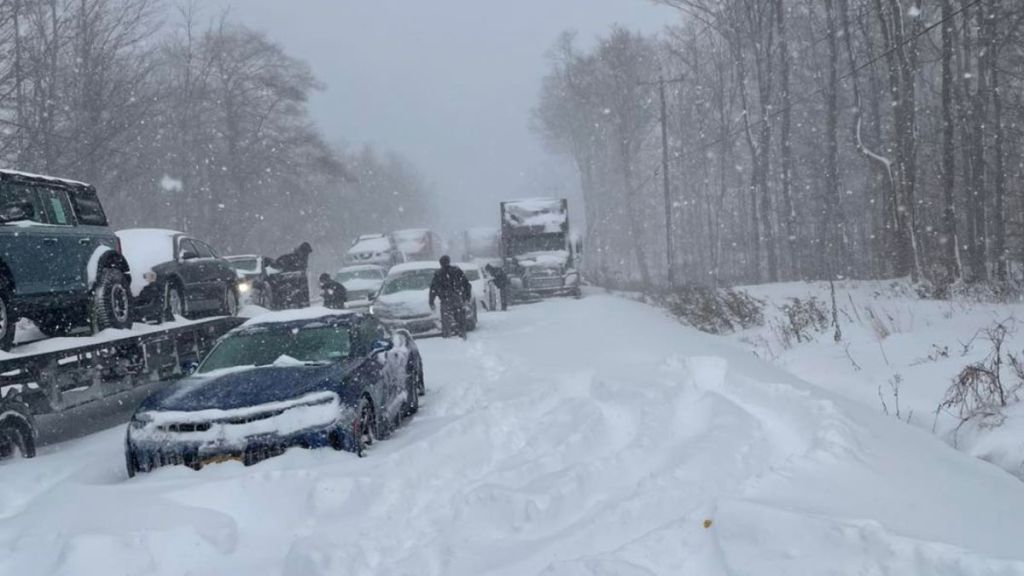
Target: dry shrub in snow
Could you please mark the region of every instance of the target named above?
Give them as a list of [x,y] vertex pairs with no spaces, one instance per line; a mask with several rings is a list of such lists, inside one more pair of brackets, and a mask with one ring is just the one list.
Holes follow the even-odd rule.
[[764,302],[751,296],[746,292],[729,289],[714,289],[706,286],[688,285],[660,296],[661,304],[675,316],[697,329],[708,333],[723,334],[762,325],[764,321]]
[[[974,419],[988,419],[1000,417],[1003,409],[1010,403],[1018,401],[1018,393],[1024,383],[1024,368],[1016,355],[1008,354],[1004,357],[1004,344],[1011,331],[1005,323],[998,323],[984,331],[984,337],[990,342],[992,349],[984,360],[970,364],[962,369],[953,381],[938,409],[950,413],[959,418],[962,424]],[[1008,378],[1004,366],[1012,372],[1012,377]]]

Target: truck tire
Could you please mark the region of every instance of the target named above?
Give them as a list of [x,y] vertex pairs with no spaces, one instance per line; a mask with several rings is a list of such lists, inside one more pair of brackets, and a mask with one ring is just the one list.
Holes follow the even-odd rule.
[[13,295],[6,280],[0,279],[0,349],[7,351],[13,348],[17,321],[18,320],[13,310],[11,303]]
[[27,405],[17,400],[0,400],[0,459],[5,459],[13,456],[16,450],[23,458],[32,458],[36,456],[35,430],[31,412]]
[[96,330],[99,331],[110,328],[119,329],[129,329],[132,325],[131,294],[127,284],[125,274],[116,268],[104,268],[99,271],[93,294],[93,306]]

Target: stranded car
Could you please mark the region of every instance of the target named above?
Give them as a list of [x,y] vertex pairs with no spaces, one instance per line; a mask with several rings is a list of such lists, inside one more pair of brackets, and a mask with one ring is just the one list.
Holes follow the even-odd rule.
[[[429,288],[435,272],[441,266],[436,262],[417,262],[398,265],[390,270],[379,294],[371,306],[371,312],[389,326],[405,329],[415,335],[435,335],[441,333],[441,321],[439,309],[431,311],[429,304]],[[471,331],[476,328],[478,321],[478,296],[475,291],[466,305],[467,330]]]
[[413,338],[405,331],[390,331],[369,314],[314,308],[297,311],[272,312],[252,320],[225,336],[198,367],[194,374],[146,399],[130,421],[126,436],[126,463],[129,476],[165,465],[184,465],[197,469],[207,464],[234,459],[250,465],[294,447],[314,448],[327,447],[361,453],[377,438],[386,437],[404,418],[418,411],[419,397],[425,392],[422,361]]
[[271,310],[275,309],[273,297],[274,293],[271,283],[267,264],[268,258],[260,255],[238,255],[223,257],[234,268],[238,278],[238,292],[241,304],[251,304]]
[[4,170],[0,170],[0,348],[7,350],[13,346],[17,318],[24,317],[32,319],[44,334],[51,336],[64,334],[79,326],[91,326],[97,330],[108,328],[130,328],[132,319],[128,287],[131,279],[128,262],[122,255],[117,237],[108,227],[107,219],[94,187],[83,183]]
[[345,255],[345,263],[350,265],[365,264],[374,264],[389,269],[393,266],[404,261],[403,257],[397,248],[394,240],[391,236],[384,234],[366,234],[358,237]]
[[455,265],[461,268],[472,286],[473,293],[479,303],[485,310],[492,311],[497,310],[500,306],[500,299],[499,292],[491,277],[486,271],[486,269],[475,263],[459,263]]
[[238,279],[234,268],[207,244],[177,231],[158,229],[130,229],[116,232],[122,244],[125,256],[135,273],[132,278],[131,287],[137,319],[159,322],[181,316],[189,318],[213,314],[236,316],[239,308]]
[[378,265],[357,265],[344,267],[335,275],[334,280],[340,283],[345,287],[347,294],[346,307],[351,309],[366,308],[370,305],[370,300],[378,293],[386,275],[386,271]]

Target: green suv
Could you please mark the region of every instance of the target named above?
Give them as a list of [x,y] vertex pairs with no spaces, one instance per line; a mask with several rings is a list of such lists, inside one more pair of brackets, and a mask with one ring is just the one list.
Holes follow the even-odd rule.
[[16,321],[22,317],[32,319],[44,334],[51,336],[65,335],[79,327],[91,327],[94,331],[110,328],[131,328],[130,268],[121,253],[119,241],[108,225],[105,213],[93,187],[83,183],[4,170],[0,170],[0,349],[8,350],[13,346]]

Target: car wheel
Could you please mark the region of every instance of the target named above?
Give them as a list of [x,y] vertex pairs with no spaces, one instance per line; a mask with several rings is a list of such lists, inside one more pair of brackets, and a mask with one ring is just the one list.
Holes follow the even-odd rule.
[[221,312],[227,316],[234,317],[238,315],[239,309],[239,299],[235,288],[228,285],[224,298],[223,306]]
[[402,413],[404,417],[410,417],[419,411],[419,400],[421,385],[420,371],[414,362],[410,362],[407,371],[407,381],[406,400],[403,404]]
[[365,396],[361,398],[359,406],[359,417],[355,427],[356,445],[357,453],[360,457],[364,456],[365,450],[374,443],[377,437],[378,427],[375,411],[372,402]]
[[125,453],[127,477],[132,478],[140,471],[137,462],[137,456],[130,446],[126,444]]
[[0,349],[7,351],[13,348],[17,322],[17,318],[11,305],[12,294],[6,282],[0,280]]
[[131,296],[125,274],[116,268],[105,268],[100,271],[97,279],[93,297],[93,306],[95,314],[95,322],[97,331],[109,328],[120,329],[130,329],[132,324],[131,307]]
[[180,287],[175,284],[167,283],[164,292],[163,318],[168,321],[173,321],[178,317],[185,317],[187,313],[183,293]]
[[474,300],[472,306],[472,312],[467,330],[470,331],[475,331],[478,325],[479,306],[476,300]]
[[36,454],[35,435],[31,420],[31,413],[27,405],[22,402],[14,401],[0,402],[0,442],[0,459],[12,457],[17,451],[23,458],[33,458]]

